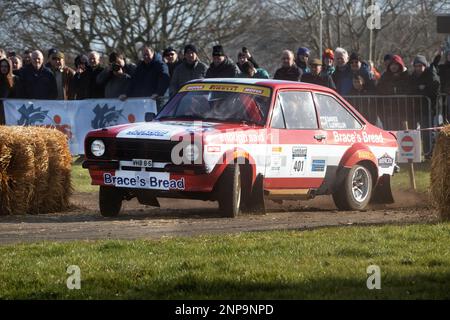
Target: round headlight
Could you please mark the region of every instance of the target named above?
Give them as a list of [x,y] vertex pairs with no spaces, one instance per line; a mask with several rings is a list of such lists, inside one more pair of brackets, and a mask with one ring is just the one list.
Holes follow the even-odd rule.
[[105,151],[105,145],[103,141],[101,140],[94,140],[91,144],[91,151],[94,156],[99,157],[104,155]]
[[186,146],[184,150],[184,158],[188,161],[195,161],[199,156],[199,149],[197,145],[194,144],[190,144]]

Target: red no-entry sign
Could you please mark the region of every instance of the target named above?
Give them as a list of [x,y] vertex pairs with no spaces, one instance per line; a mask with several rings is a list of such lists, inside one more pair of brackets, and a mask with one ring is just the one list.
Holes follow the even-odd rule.
[[407,135],[409,136],[404,136],[401,141],[400,146],[404,152],[411,152],[414,148],[414,140],[411,136]]

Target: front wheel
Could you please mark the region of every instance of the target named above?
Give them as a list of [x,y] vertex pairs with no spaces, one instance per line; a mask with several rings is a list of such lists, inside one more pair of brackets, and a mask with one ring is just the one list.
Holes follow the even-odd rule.
[[366,167],[359,165],[355,165],[350,170],[344,180],[343,184],[337,188],[337,189],[333,194],[333,199],[339,210],[362,210],[366,208],[372,196],[372,177],[370,171]]
[[226,168],[220,179],[218,187],[218,195],[219,209],[223,216],[234,218],[238,215],[240,211],[242,191],[241,177],[239,165],[231,165]]
[[118,215],[121,209],[123,197],[123,193],[120,189],[113,187],[100,186],[99,197],[99,202],[100,212],[102,216],[107,217],[114,217]]

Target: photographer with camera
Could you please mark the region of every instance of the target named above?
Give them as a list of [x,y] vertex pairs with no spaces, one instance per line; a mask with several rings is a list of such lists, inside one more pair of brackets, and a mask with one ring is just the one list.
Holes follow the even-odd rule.
[[129,75],[123,54],[115,52],[113,52],[109,55],[109,59],[110,65],[98,75],[96,80],[98,85],[105,85],[105,98],[118,98],[126,94],[129,88],[131,80],[131,76]]

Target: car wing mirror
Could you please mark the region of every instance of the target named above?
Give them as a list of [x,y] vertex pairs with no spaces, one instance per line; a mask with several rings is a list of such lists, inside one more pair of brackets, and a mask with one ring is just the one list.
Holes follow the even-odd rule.
[[153,121],[154,117],[155,119],[156,114],[153,112],[146,112],[145,115],[145,122],[149,122]]

